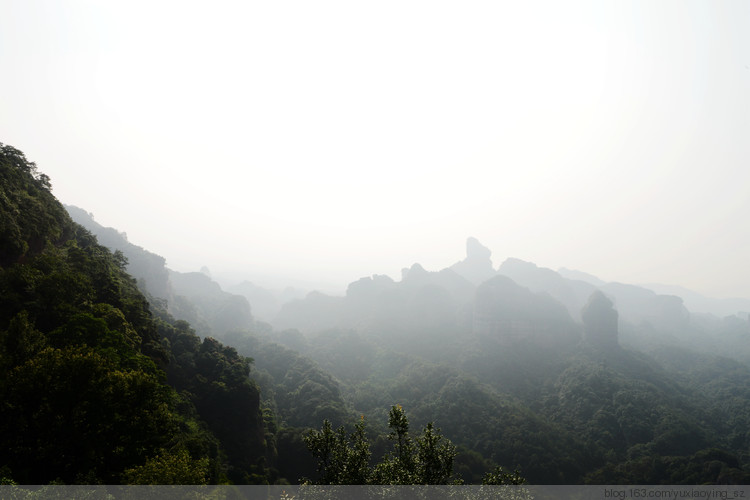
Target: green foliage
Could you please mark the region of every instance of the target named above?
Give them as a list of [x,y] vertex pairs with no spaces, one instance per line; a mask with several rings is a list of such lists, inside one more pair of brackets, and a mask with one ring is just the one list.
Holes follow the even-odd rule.
[[169,282],[169,273],[166,267],[164,258],[148,251],[129,242],[126,235],[111,228],[105,228],[94,221],[92,215],[79,208],[71,206],[64,206],[73,220],[95,234],[99,243],[114,252],[115,259],[119,259],[129,274],[136,278],[142,291],[146,294],[155,297],[166,298],[171,296],[171,288]]
[[[411,416],[422,421],[433,419],[440,422],[443,431],[456,444],[472,450],[493,463],[521,465],[530,481],[551,484],[574,482],[584,474],[587,469],[599,463],[596,451],[583,440],[565,429],[552,423],[518,402],[497,393],[490,388],[445,366],[415,362],[390,380],[373,381],[369,386],[371,391],[409,402]],[[462,468],[472,465],[465,477],[478,483],[488,467],[481,459],[462,464]],[[380,451],[379,447],[373,445],[373,450]]]
[[49,178],[45,175],[38,172],[35,164],[28,161],[22,152],[10,146],[0,143],[0,267],[5,267],[22,259],[31,254],[37,254],[50,245],[56,245],[72,230],[73,226],[63,207],[51,194]]
[[0,461],[11,466],[15,478],[24,483],[43,484],[57,477],[67,483],[77,482],[82,474],[92,475],[103,481],[113,481],[119,471],[143,462],[150,453],[169,444],[177,430],[177,422],[170,408],[171,391],[156,376],[139,370],[121,369],[111,360],[86,347],[65,347],[61,349],[48,347],[9,371],[0,386],[3,419],[0,425]]
[[377,464],[370,469],[369,463],[371,454],[369,443],[365,435],[365,422],[364,417],[356,424],[353,432],[349,435],[342,426],[334,432],[329,421],[324,419],[322,430],[318,431],[311,430],[305,437],[305,442],[309,450],[318,462],[319,484],[414,484],[433,485],[448,484],[453,473],[453,463],[456,456],[456,447],[429,423],[414,443],[409,435],[409,423],[403,408],[398,405],[392,407],[389,414],[390,439],[394,442],[394,451],[388,454]]
[[14,316],[11,320],[6,330],[0,330],[0,369],[7,370],[24,362],[43,349],[47,344],[47,338],[39,331],[34,326],[29,318],[29,313],[25,309]]
[[209,460],[206,456],[195,461],[186,450],[182,449],[175,452],[162,451],[157,455],[147,460],[144,465],[125,470],[122,477],[124,484],[145,485],[203,485],[208,484],[209,468]]
[[347,410],[338,381],[328,373],[322,370],[316,363],[292,350],[249,334],[235,333],[225,338],[243,355],[255,359],[253,378],[259,383],[262,394],[271,399],[281,427],[315,427],[323,420],[328,419],[334,425],[341,425],[353,415]]
[[369,445],[364,434],[364,418],[355,427],[355,431],[348,435],[342,426],[334,432],[329,420],[324,420],[321,431],[311,431],[303,438],[310,452],[318,461],[319,484],[348,485],[369,484],[371,472],[368,465],[370,457]]
[[201,341],[184,321],[178,321],[173,325],[161,321],[160,326],[164,341],[171,351],[170,362],[167,366],[167,380],[190,400],[199,415],[206,423],[208,428],[221,442],[228,461],[228,478],[235,483],[265,482],[269,473],[268,462],[272,455],[267,443],[263,416],[260,405],[260,391],[257,385],[249,379],[250,359],[239,355],[235,349],[209,337]]
[[[165,445],[176,432],[171,407],[171,394],[153,360],[147,356],[143,339],[151,339],[148,309],[127,306],[138,302],[137,291],[122,285],[124,278],[118,264],[106,249],[97,248],[84,232],[78,238],[36,254],[26,253],[25,262],[17,262],[0,272],[0,286],[4,299],[0,308],[0,349],[3,355],[0,364],[4,374],[0,379],[0,393],[3,397],[3,449],[0,453],[0,463],[12,464],[14,476],[21,481],[43,483],[55,477],[69,483],[93,477],[110,481],[122,467],[139,463],[152,448]],[[50,467],[38,468],[33,465],[46,457]]]
[[734,455],[718,449],[705,449],[688,456],[666,456],[655,454],[648,454],[631,459],[619,464],[610,464],[588,475],[586,481],[590,483],[601,484],[747,484],[750,480],[750,473],[742,469],[737,459]]
[[497,467],[483,476],[482,483],[484,485],[520,485],[525,484],[526,480],[522,477],[517,469],[511,472],[506,470],[501,466],[497,466]]
[[299,478],[312,477],[316,472],[317,463],[315,459],[309,452],[305,442],[305,437],[310,429],[294,428],[287,427],[279,429],[275,436],[278,453],[278,457],[275,463],[280,475],[292,482],[298,482]]
[[[476,289],[446,273],[428,273],[415,265],[399,284],[383,277],[360,280],[341,298],[311,293],[299,312],[317,326],[338,324],[353,330],[329,330],[307,339],[295,330],[278,334],[253,322],[246,300],[222,292],[217,284],[201,274],[175,275],[184,296],[171,297],[164,259],[130,245],[121,233],[110,234],[113,252],[99,245],[94,235],[74,223],[51,193],[49,179],[17,149],[0,144],[0,465],[0,482],[27,482],[261,483],[313,475],[317,460],[321,482],[336,484],[446,484],[458,473],[478,484],[518,484],[523,477],[493,464],[521,464],[530,481],[538,483],[747,483],[750,460],[750,369],[745,364],[673,346],[644,355],[623,349],[596,350],[578,341],[581,329],[555,299],[530,293],[506,277],[496,277]],[[670,324],[670,335],[736,358],[747,352],[748,323],[737,317],[717,320],[719,336],[702,335],[707,319],[688,325],[681,319]],[[138,289],[149,284],[200,331],[228,332],[223,341],[198,337],[189,324],[170,317],[166,300],[148,299]],[[461,452],[430,423],[414,438],[402,407],[386,409],[391,401],[403,401],[417,421],[439,421]],[[658,324],[624,327],[619,336],[658,345]],[[368,441],[363,419],[348,433],[340,426],[362,412],[378,425]],[[124,271],[127,267],[138,270],[140,284]],[[616,328],[610,304],[605,324]],[[299,304],[285,307],[288,320]],[[324,420],[323,430],[306,433]],[[256,327],[256,336],[243,332]]]
[[[209,339],[203,342],[185,333],[162,339],[148,302],[126,271],[127,260],[122,252],[113,253],[98,244],[95,236],[73,222],[49,190],[49,180],[15,148],[0,145],[0,345],[0,474],[23,484],[69,483],[162,482],[206,483],[226,481],[225,467],[236,482],[265,482],[264,434],[257,387],[248,379],[249,362],[233,350]],[[167,383],[163,369],[172,356],[172,373],[183,373],[182,386],[195,392],[178,395]],[[177,330],[165,322],[162,333]],[[177,348],[177,358],[169,354],[173,343]]]
[[434,429],[432,422],[429,422],[423,431],[423,435],[417,438],[417,477],[421,484],[447,484],[453,474],[453,463],[457,453],[456,448],[450,441],[444,439],[440,432],[440,429]]

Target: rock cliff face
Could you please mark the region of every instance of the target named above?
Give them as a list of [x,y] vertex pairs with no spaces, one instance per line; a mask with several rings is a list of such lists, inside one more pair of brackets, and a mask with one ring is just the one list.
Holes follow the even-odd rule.
[[612,301],[605,296],[601,291],[595,291],[590,297],[588,302],[584,307],[581,313],[584,326],[584,339],[593,346],[602,349],[614,349],[619,347],[618,340],[618,312],[614,309]]
[[474,332],[480,336],[493,338],[504,343],[512,343],[519,340],[551,346],[560,345],[577,341],[576,327],[564,306],[548,295],[534,293],[505,276],[497,276],[485,282],[477,288],[474,312]]
[[508,258],[499,267],[498,274],[507,276],[520,285],[527,288],[535,293],[547,293],[565,306],[570,314],[576,321],[580,321],[580,311],[596,287],[586,282],[568,279],[551,269],[540,267],[533,263],[514,258]]

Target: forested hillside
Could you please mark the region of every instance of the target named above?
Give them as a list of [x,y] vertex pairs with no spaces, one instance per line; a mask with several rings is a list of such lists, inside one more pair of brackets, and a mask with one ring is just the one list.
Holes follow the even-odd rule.
[[264,482],[269,478],[264,458],[268,455],[257,385],[248,379],[249,362],[234,350],[208,338],[201,340],[185,326],[150,304],[124,269],[127,262],[122,252],[112,252],[100,245],[92,234],[74,222],[50,192],[50,181],[19,151],[3,144],[0,148],[0,296],[0,469],[3,480],[27,484],[66,483],[173,483]]
[[[455,461],[439,480],[478,483],[517,468],[530,483],[746,483],[750,481],[750,367],[750,322],[739,314],[724,318],[692,314],[679,298],[632,286],[576,279],[512,258],[494,270],[488,249],[470,238],[466,259],[436,273],[416,264],[404,269],[400,282],[386,276],[365,277],[351,284],[343,297],[316,292],[284,304],[270,324],[257,321],[246,297],[226,292],[205,273],[177,273],[167,268],[165,259],[129,242],[122,232],[98,225],[84,210],[62,206],[50,192],[50,181],[14,147],[0,146],[0,479],[22,483],[264,483],[354,481],[353,476],[320,470],[320,436],[341,425],[341,436],[354,436],[355,446],[369,446],[368,463],[357,465],[370,481],[428,480],[415,461],[411,477],[393,464],[394,422],[408,414],[416,444],[438,429],[449,457],[455,445]],[[367,454],[351,451],[341,437],[338,450],[352,460]]]

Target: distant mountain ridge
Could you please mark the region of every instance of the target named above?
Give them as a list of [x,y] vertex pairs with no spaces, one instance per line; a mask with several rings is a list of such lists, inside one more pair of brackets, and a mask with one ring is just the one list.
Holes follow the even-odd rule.
[[[214,281],[200,273],[177,273],[166,268],[165,259],[127,241],[125,233],[99,225],[88,212],[76,207],[66,207],[74,220],[91,230],[109,248],[122,251],[129,261],[128,268],[147,292],[166,301],[170,312],[178,318],[188,320],[202,335],[221,334],[227,331],[249,329],[256,320],[252,314],[257,306],[276,330],[297,329],[304,332],[315,332],[333,328],[354,328],[371,334],[389,336],[398,341],[416,342],[406,332],[432,329],[434,336],[456,331],[470,332],[478,328],[474,303],[477,286],[498,275],[506,276],[534,294],[545,294],[563,306],[582,332],[581,311],[593,293],[599,290],[612,300],[617,311],[625,344],[645,347],[679,339],[694,347],[709,347],[713,352],[741,359],[750,358],[750,347],[737,349],[731,339],[740,333],[716,337],[705,332],[726,329],[738,333],[750,310],[750,301],[710,299],[685,289],[660,285],[653,286],[661,291],[681,293],[697,310],[692,314],[679,295],[663,294],[642,286],[606,282],[588,273],[566,269],[555,271],[515,258],[507,258],[495,271],[491,258],[492,252],[473,237],[466,239],[466,258],[441,271],[426,271],[419,263],[403,269],[400,282],[386,276],[366,277],[351,283],[343,297],[313,291],[304,299],[291,289],[283,296],[247,282],[231,288],[235,293],[226,292]],[[738,318],[731,326],[722,326],[721,322],[732,317]],[[656,330],[660,334],[646,333],[648,329]]]
[[721,299],[708,297],[697,292],[678,286],[652,283],[642,285],[653,290],[657,293],[680,296],[689,310],[693,312],[707,314],[712,314],[716,316],[723,317],[741,313],[745,316],[750,312],[750,299],[740,298],[729,298]]
[[244,296],[223,291],[220,285],[202,272],[186,273],[176,272],[166,267],[166,259],[129,242],[126,235],[113,228],[104,227],[94,221],[93,215],[80,208],[73,206],[65,206],[72,219],[92,232],[103,245],[113,250],[120,250],[128,260],[127,269],[137,280],[141,289],[156,298],[165,301],[169,312],[179,319],[187,321],[203,336],[216,335],[221,336],[227,331],[249,329],[254,322],[250,304]]
[[[684,315],[688,311],[722,317],[739,313],[750,314],[750,299],[720,299],[710,298],[682,287],[656,284],[640,286],[605,282],[595,276],[581,271],[562,268],[556,271],[516,258],[507,258],[496,270],[493,266],[490,250],[473,237],[468,237],[466,243],[466,255],[464,259],[446,268],[475,286],[498,274],[505,275],[534,292],[546,292],[566,306],[573,319],[580,319],[580,310],[594,291],[600,289],[614,300],[623,319],[635,323],[646,321],[662,321],[657,317],[663,313],[666,303],[671,301],[677,315]],[[64,206],[74,220],[94,233],[104,246],[124,252],[129,261],[128,270],[139,280],[150,294],[174,303],[174,286],[169,277],[181,274],[167,269],[166,259],[129,242],[126,233],[102,226],[94,221],[93,215],[78,207]],[[262,312],[262,317],[273,323],[283,303],[298,296],[291,288],[281,296],[247,281],[229,288],[233,295],[241,295],[248,300],[252,308]],[[415,269],[403,269],[402,278],[410,274],[413,281],[419,274],[419,270],[426,271],[417,264]],[[686,310],[682,310],[676,299],[666,299],[665,296],[679,297]],[[226,293],[219,287],[214,286],[215,293]],[[287,326],[282,313],[280,325]],[[644,309],[652,311],[644,315]],[[180,283],[189,283],[183,279]]]
[[[722,299],[709,297],[681,286],[655,283],[645,283],[637,286],[650,290],[660,295],[671,295],[680,297],[688,310],[695,313],[710,314],[721,317],[742,313],[750,313],[750,299],[740,298],[728,298]],[[593,275],[580,271],[561,268],[556,271],[564,278],[586,282],[596,287],[602,287],[608,284]]]
[[[491,259],[491,251],[473,237],[467,239],[466,258],[439,272],[427,271],[418,264],[402,271],[402,279],[399,283],[386,276],[365,278],[351,284],[344,297],[330,296],[330,303],[355,303],[366,288],[368,294],[385,293],[389,290],[414,290],[414,283],[431,284],[441,288],[461,301],[469,301],[477,286],[497,275],[505,276],[534,293],[547,294],[565,306],[572,318],[580,322],[580,312],[594,291],[600,290],[612,299],[622,321],[637,325],[648,323],[660,329],[672,329],[684,327],[691,313],[677,294],[661,294],[642,286],[605,282],[590,274],[566,269],[555,271],[515,258],[507,258],[495,271]],[[273,323],[282,328],[305,328],[300,315],[304,306],[298,301],[283,308]],[[705,302],[715,305],[709,311],[731,314],[750,310],[750,301],[739,300],[731,301],[703,298]],[[345,318],[348,313],[331,311],[322,323],[318,321],[314,329],[352,326]],[[703,296],[687,290],[658,287],[666,291],[682,291],[694,304]],[[316,292],[316,304],[320,307],[323,294]],[[458,276],[465,280],[463,285],[458,285]],[[696,312],[707,312],[705,307]],[[448,283],[451,274],[453,283]]]

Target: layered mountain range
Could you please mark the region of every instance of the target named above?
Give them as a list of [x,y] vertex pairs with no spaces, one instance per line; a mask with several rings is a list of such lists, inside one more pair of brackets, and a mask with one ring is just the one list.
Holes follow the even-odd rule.
[[416,429],[432,421],[457,447],[454,475],[468,483],[480,483],[485,472],[499,465],[520,471],[530,483],[671,484],[750,482],[750,328],[744,302],[702,301],[734,311],[730,314],[690,309],[697,296],[681,297],[638,286],[604,282],[578,271],[555,271],[511,258],[494,268],[489,249],[469,237],[466,258],[443,270],[431,271],[416,263],[404,269],[399,280],[377,274],[354,281],[340,297],[319,292],[269,291],[245,281],[225,291],[205,270],[181,274],[166,268],[166,259],[129,242],[124,233],[98,225],[85,210],[62,206],[50,192],[50,181],[17,149],[0,145],[0,294],[0,481],[8,483],[283,483],[318,479],[319,470],[304,440],[325,421],[348,430],[366,421],[374,461],[388,455],[388,408],[403,408]]
[[[286,297],[244,281],[232,289],[236,295],[225,292],[205,274],[167,272],[166,299],[174,313],[255,357],[258,368],[275,370],[257,356],[258,342],[269,342],[312,361],[333,377],[327,380],[337,389],[309,394],[318,404],[335,393],[340,420],[348,410],[381,417],[390,401],[407,401],[417,418],[434,419],[458,440],[470,464],[459,463],[466,476],[477,479],[478,463],[495,460],[522,468],[532,480],[546,482],[617,481],[657,482],[666,480],[643,463],[659,463],[659,470],[673,468],[669,481],[677,481],[679,472],[719,456],[724,474],[740,474],[745,444],[728,451],[721,433],[729,431],[735,444],[743,431],[723,424],[721,410],[703,411],[701,404],[723,406],[709,388],[718,383],[708,375],[718,364],[726,367],[740,385],[729,384],[739,394],[745,393],[750,334],[744,301],[713,301],[717,312],[737,305],[740,309],[727,316],[690,311],[678,295],[661,294],[642,286],[605,282],[580,271],[546,269],[511,257],[495,269],[490,251],[474,238],[467,239],[466,258],[441,271],[427,271],[419,263],[403,269],[400,280],[378,274],[352,282],[342,297],[314,291],[303,297]],[[265,323],[250,315],[255,301],[264,302]],[[690,359],[697,371],[684,369],[675,359]],[[746,403],[732,409],[745,415]],[[116,248],[128,251],[123,237]],[[91,218],[79,222],[95,229]],[[305,425],[295,416],[294,425]],[[144,272],[133,266],[134,275]],[[149,253],[132,246],[131,251]]]

